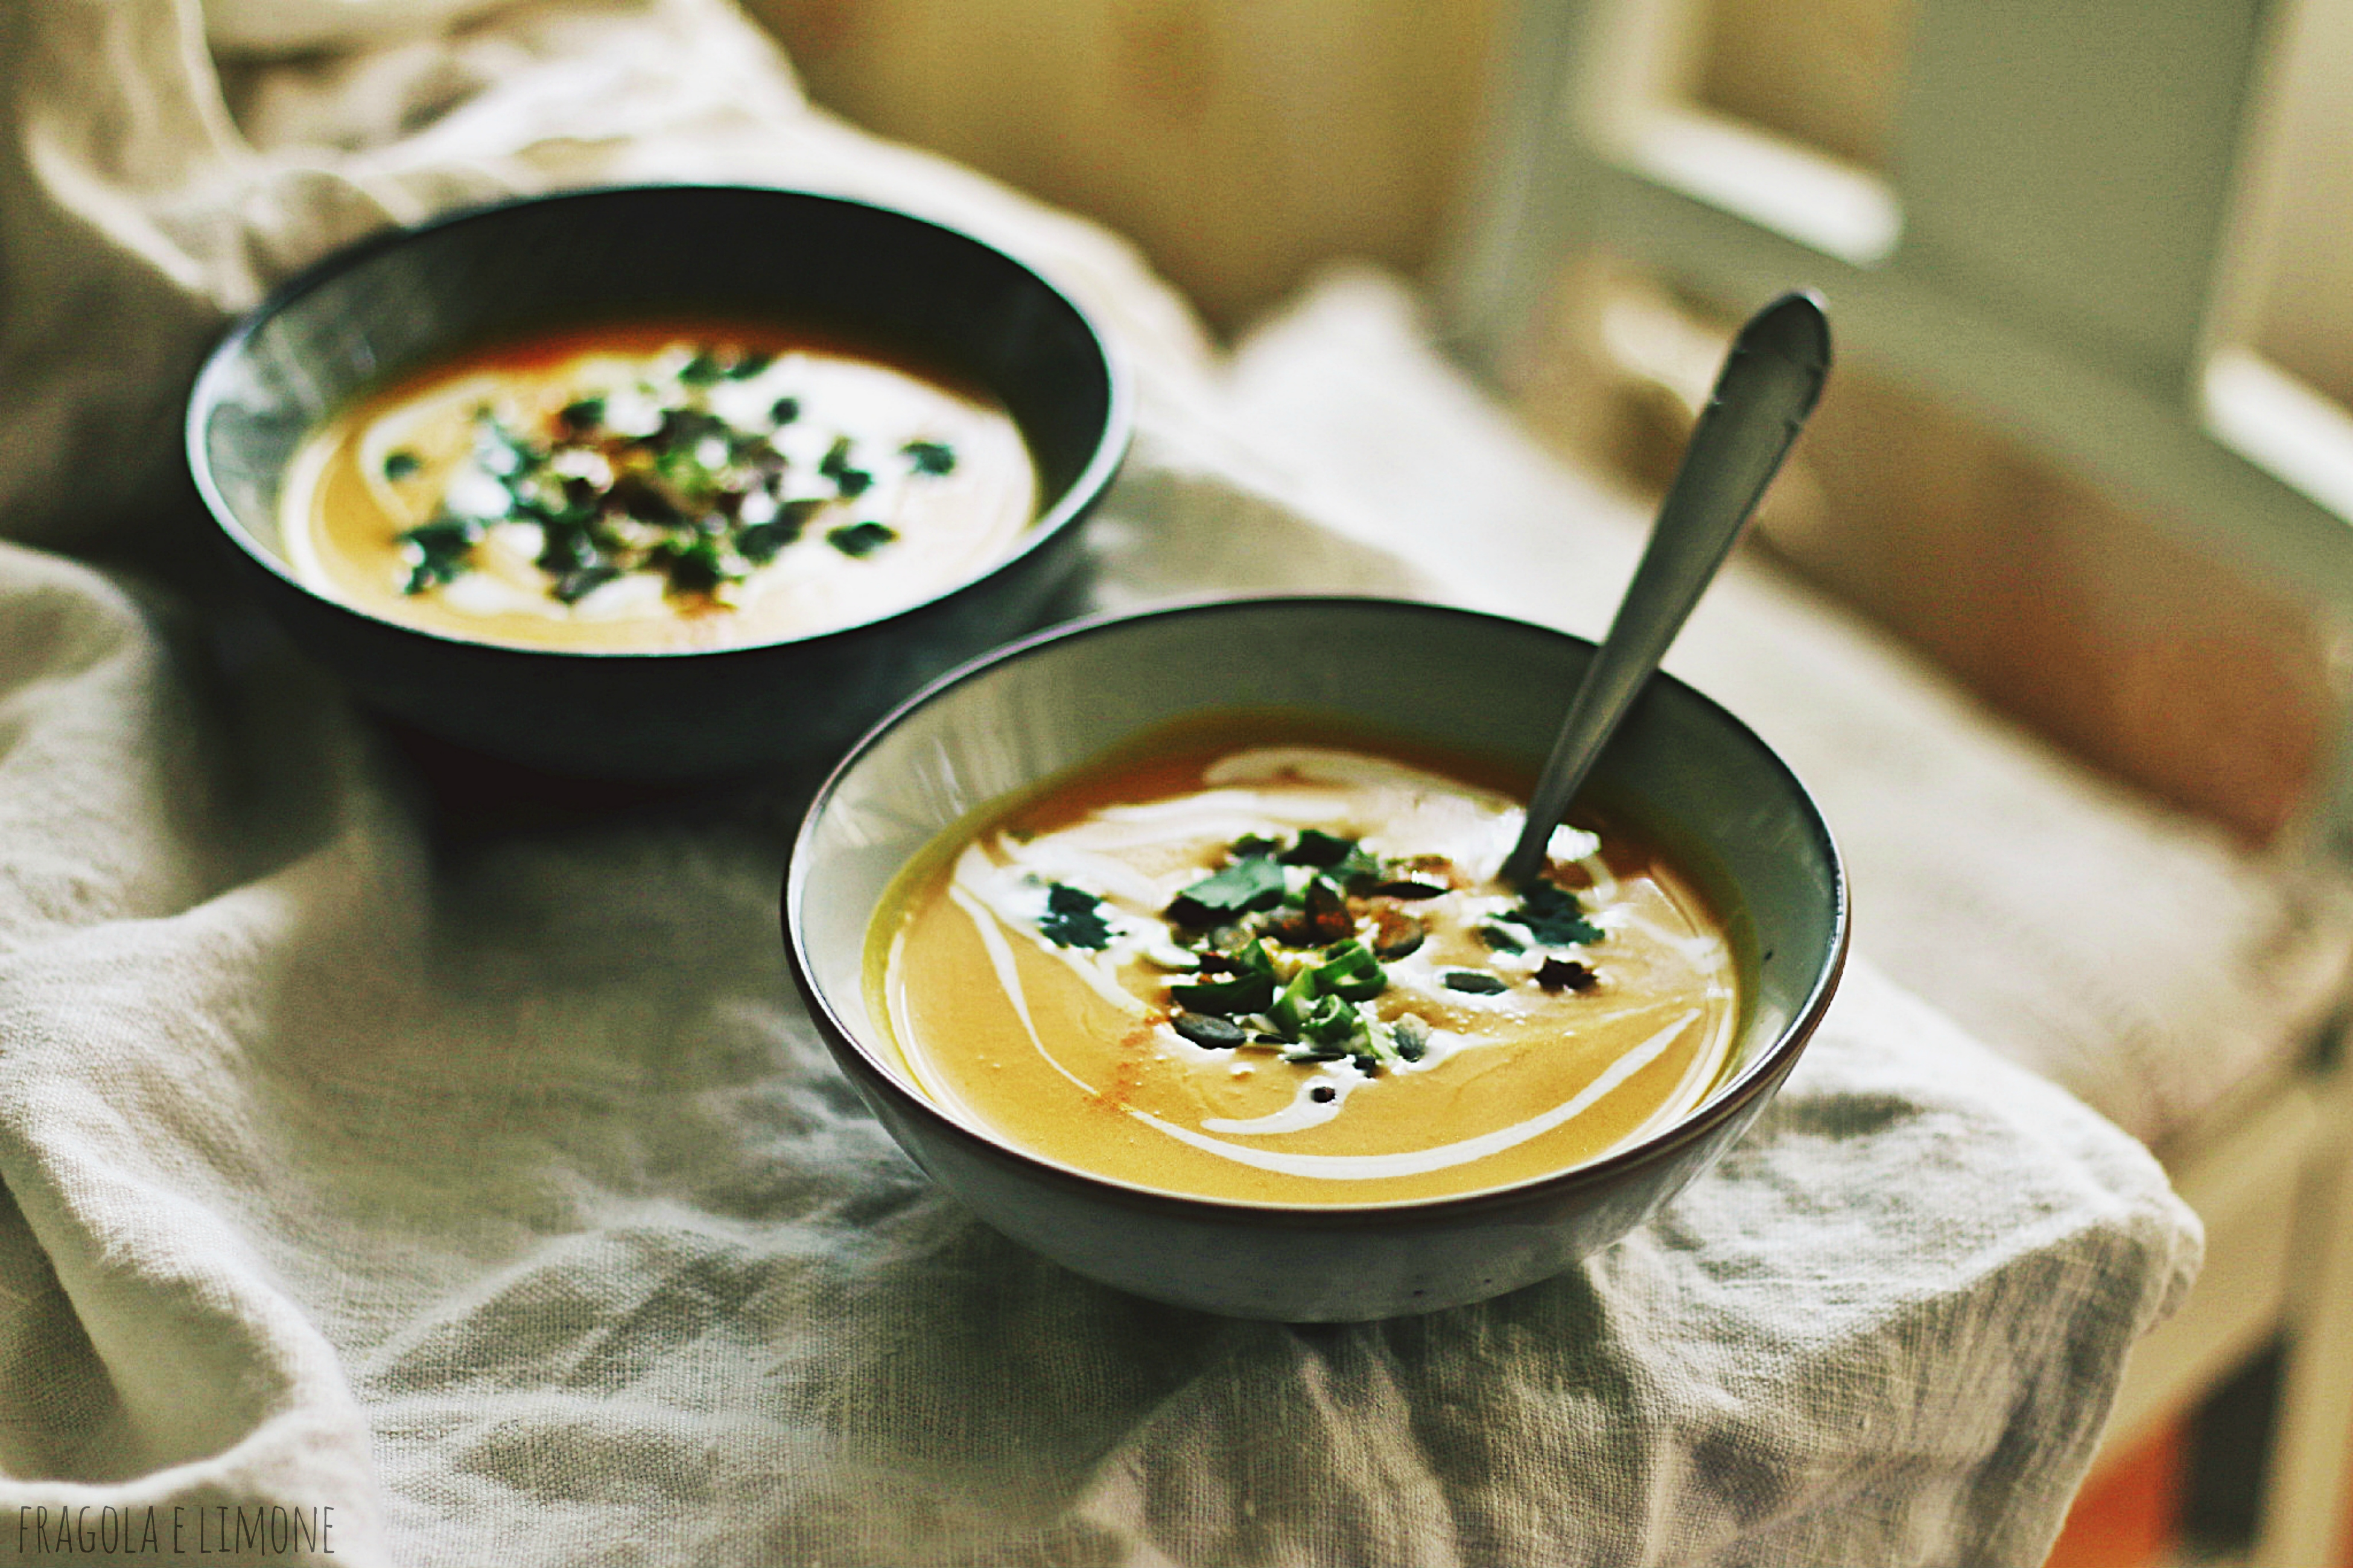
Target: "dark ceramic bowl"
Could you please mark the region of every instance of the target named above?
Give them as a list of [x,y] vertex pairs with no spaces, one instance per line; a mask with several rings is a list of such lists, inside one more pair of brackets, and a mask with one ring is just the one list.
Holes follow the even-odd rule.
[[[195,480],[252,589],[299,644],[381,710],[459,743],[561,773],[650,781],[678,780],[834,756],[892,702],[948,667],[1035,626],[1076,560],[1077,526],[1115,473],[1131,429],[1126,386],[1096,328],[1065,296],[1024,266],[970,237],[908,215],[836,197],[759,188],[669,186],[580,192],[478,209],[338,251],[282,288],[227,335],[198,374],[187,412],[187,454]],[[462,348],[551,326],[702,315],[808,325],[963,375],[999,395],[1024,433],[1041,478],[1041,514],[1014,551],[976,577],[890,616],[834,632],[707,652],[611,653],[492,647],[411,628],[317,595],[294,579],[279,534],[279,483],[297,447],[320,420],[373,384]]]
[[1827,1006],[1847,949],[1844,876],[1830,833],[1802,785],[1764,743],[1725,710],[1670,677],[1654,679],[1607,752],[1585,798],[1641,822],[1729,918],[1746,993],[1729,1069],[1711,1097],[1676,1125],[1603,1159],[1532,1181],[1450,1198],[1356,1205],[1273,1205],[1178,1196],[1126,1184],[1018,1151],[923,1096],[870,1015],[863,978],[869,925],[888,885],[921,847],[978,808],[1183,716],[1236,709],[1296,708],[1464,752],[1525,759],[1532,776],[1592,646],[1528,624],[1427,605],[1363,598],[1231,600],[1092,622],[1030,640],[952,674],[897,710],[852,751],[814,799],[797,842],[782,899],[786,942],[796,978],[837,1058],[892,1135],[922,1167],[1001,1231],[1082,1274],[1149,1298],[1232,1315],[1287,1321],[1360,1321],[1471,1302],[1547,1278],[1641,1223],[1738,1138],[1786,1076]]

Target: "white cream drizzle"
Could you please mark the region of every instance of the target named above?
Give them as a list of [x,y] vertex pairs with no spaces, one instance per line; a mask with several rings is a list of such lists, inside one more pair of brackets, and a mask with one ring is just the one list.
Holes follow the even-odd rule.
[[[1251,1119],[1206,1118],[1200,1124],[1205,1131],[1232,1135],[1271,1135],[1300,1131],[1326,1123],[1339,1115],[1350,1092],[1370,1081],[1350,1068],[1336,1071],[1328,1067],[1300,1086],[1290,1105],[1275,1112]],[[1321,1100],[1315,1097],[1318,1088],[1329,1091]]]
[[[1000,922],[1067,967],[1106,1002],[1133,1017],[1148,1016],[1149,1007],[1118,983],[1118,959],[1143,944],[1124,920],[1117,922],[1112,945],[1100,951],[1060,946],[1045,938],[1036,922],[1046,908],[1047,888],[1020,870],[997,866],[976,845],[967,847],[960,855],[951,880],[951,893],[982,930],[984,942],[1003,942],[995,926]],[[998,977],[1018,992],[1018,974],[1000,965]],[[975,908],[989,911],[995,921],[981,921]],[[1027,1025],[1026,1004],[1017,1002]],[[1152,936],[1165,935],[1165,926]]]
[[965,893],[959,885],[951,884],[949,895],[973,921],[1000,983],[1034,1048],[1057,1072],[1090,1096],[1096,1094],[1095,1089],[1069,1069],[1045,1047],[1029,1009],[1014,956],[990,911]]
[[1499,1153],[1550,1131],[1584,1111],[1661,1057],[1689,1025],[1703,1015],[1694,1007],[1613,1063],[1568,1101],[1517,1124],[1469,1139],[1419,1151],[1367,1155],[1317,1155],[1260,1150],[1229,1143],[1128,1107],[1127,1114],[1192,1147],[1255,1168],[1303,1178],[1334,1181],[1370,1181],[1424,1174],[1461,1165]]

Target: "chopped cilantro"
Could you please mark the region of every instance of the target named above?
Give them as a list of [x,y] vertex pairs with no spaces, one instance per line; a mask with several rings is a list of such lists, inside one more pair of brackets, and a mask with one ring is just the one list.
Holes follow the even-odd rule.
[[1507,989],[1507,983],[1495,974],[1481,971],[1452,970],[1445,973],[1441,978],[1443,985],[1448,989],[1470,994],[1498,994]]
[[1524,888],[1522,904],[1504,918],[1525,928],[1539,945],[1549,947],[1586,945],[1602,941],[1603,931],[1585,917],[1577,897],[1554,883],[1538,879]]
[[818,463],[818,472],[833,481],[840,496],[851,500],[865,492],[872,483],[872,474],[853,465],[849,461],[853,443],[849,436],[837,437]]
[[737,537],[736,547],[745,560],[754,565],[763,565],[772,560],[784,547],[798,540],[809,516],[822,503],[814,500],[799,500],[782,503],[776,516],[768,521],[744,526]]
[[1480,926],[1476,931],[1482,942],[1492,951],[1507,953],[1517,953],[1525,952],[1525,944],[1506,927],[1492,923]]
[[1355,839],[1344,838],[1311,827],[1303,830],[1293,844],[1277,857],[1282,863],[1324,868],[1338,865],[1358,847]]
[[682,595],[709,594],[724,583],[738,579],[744,574],[739,563],[729,559],[715,538],[695,537],[683,540],[674,539],[655,547],[649,558],[667,572],[669,592]]
[[1208,926],[1222,923],[1237,914],[1276,907],[1282,900],[1285,886],[1282,866],[1272,859],[1262,856],[1243,856],[1213,875],[1185,889],[1168,907],[1166,916],[1181,926]]
[[575,604],[598,587],[622,575],[618,567],[601,563],[571,569],[555,574],[551,592],[558,601],[566,605]]
[[469,556],[481,536],[481,526],[475,521],[445,514],[398,535],[412,567],[403,591],[413,595],[431,587],[451,582],[470,567]]
[[868,521],[832,529],[826,534],[827,542],[845,554],[856,558],[865,557],[899,537],[894,531],[879,522]]
[[1068,884],[1055,883],[1049,888],[1047,908],[1038,921],[1039,931],[1058,946],[1093,950],[1103,949],[1110,941],[1111,930],[1102,912],[1102,900]]
[[[491,401],[470,401],[459,409],[472,444],[458,505],[445,499],[432,520],[398,535],[410,595],[448,583],[473,568],[475,549],[490,525],[511,518],[534,523],[543,531],[537,561],[549,599],[569,606],[616,578],[651,575],[671,595],[733,604],[732,588],[818,525],[819,510],[873,489],[876,474],[856,465],[853,437],[831,432],[819,467],[834,493],[782,500],[786,474],[797,467],[777,447],[776,430],[803,417],[799,398],[788,395],[744,412],[742,424],[694,389],[751,382],[777,363],[774,353],[721,342],[681,344],[669,360],[674,373],[638,385],[634,397],[652,400],[642,423],[619,418],[620,406],[602,391],[582,390],[553,411],[536,412],[530,426],[510,425]],[[871,555],[901,537],[887,521],[859,521],[827,531],[828,542],[853,559]],[[947,472],[955,458],[944,443],[914,441],[901,448],[920,472]],[[407,480],[427,471],[421,451],[403,447],[378,458],[386,479]]]
[[900,450],[912,459],[915,471],[929,476],[944,476],[953,471],[955,464],[954,449],[943,442],[918,440],[908,442]]

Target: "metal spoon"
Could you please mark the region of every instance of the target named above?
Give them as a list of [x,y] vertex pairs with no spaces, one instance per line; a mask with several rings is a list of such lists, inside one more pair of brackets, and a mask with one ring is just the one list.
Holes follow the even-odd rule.
[[1546,844],[1596,760],[1719,568],[1818,399],[1831,361],[1828,323],[1817,296],[1793,291],[1765,306],[1737,333],[1661,509],[1649,542],[1602,645],[1586,671],[1533,794],[1521,837],[1502,868],[1504,881],[1523,884],[1543,866]]

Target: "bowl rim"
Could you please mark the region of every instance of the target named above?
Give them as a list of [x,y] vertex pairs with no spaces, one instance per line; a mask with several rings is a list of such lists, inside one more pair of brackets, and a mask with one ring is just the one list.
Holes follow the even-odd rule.
[[1851,898],[1845,865],[1825,816],[1795,771],[1744,721],[1715,700],[1662,669],[1651,678],[1668,682],[1778,770],[1805,810],[1831,874],[1831,934],[1828,951],[1806,994],[1775,1039],[1696,1110],[1650,1137],[1585,1163],[1507,1184],[1444,1195],[1335,1204],[1292,1204],[1179,1194],[1124,1180],[1020,1149],[955,1115],[908,1087],[841,1016],[815,979],[798,913],[806,900],[809,851],[822,816],[854,769],[887,736],[932,701],[970,680],[1055,647],[1119,631],[1131,624],[1250,608],[1381,612],[1493,623],[1593,646],[1588,638],[1535,622],[1447,604],[1377,595],[1302,594],[1276,591],[1223,593],[1192,596],[1140,609],[1100,613],[1034,633],[964,663],[917,690],[878,721],[835,764],[809,801],[790,850],[781,889],[779,915],[789,968],[816,1025],[839,1059],[853,1063],[893,1101],[970,1149],[1037,1179],[1154,1212],[1314,1228],[1393,1224],[1402,1217],[1446,1222],[1524,1207],[1533,1201],[1579,1187],[1611,1187],[1630,1173],[1674,1157],[1747,1110],[1784,1079],[1825,1015],[1844,971],[1851,946]]
[[[183,416],[183,451],[190,477],[216,530],[259,567],[313,604],[379,627],[457,648],[532,658],[558,658],[631,665],[756,654],[866,636],[911,617],[1008,573],[1064,532],[1102,499],[1133,444],[1135,407],[1134,377],[1125,357],[1095,313],[1030,263],[963,226],[884,202],[810,187],[714,182],[655,181],[589,185],[506,197],[450,209],[418,223],[372,232],[328,252],[278,284],[227,327],[203,361],[190,384]],[[815,202],[860,208],[949,235],[1009,262],[1071,312],[1093,344],[1103,366],[1106,405],[1101,430],[1087,461],[1053,505],[1033,520],[1016,546],[976,572],[912,604],[849,626],[704,648],[601,649],[532,645],[468,637],[413,625],[324,595],[305,583],[253,535],[215,481],[205,438],[210,411],[222,402],[221,389],[252,337],[275,316],[337,278],[388,252],[441,231],[498,221],[516,210],[667,193],[690,193]]]

